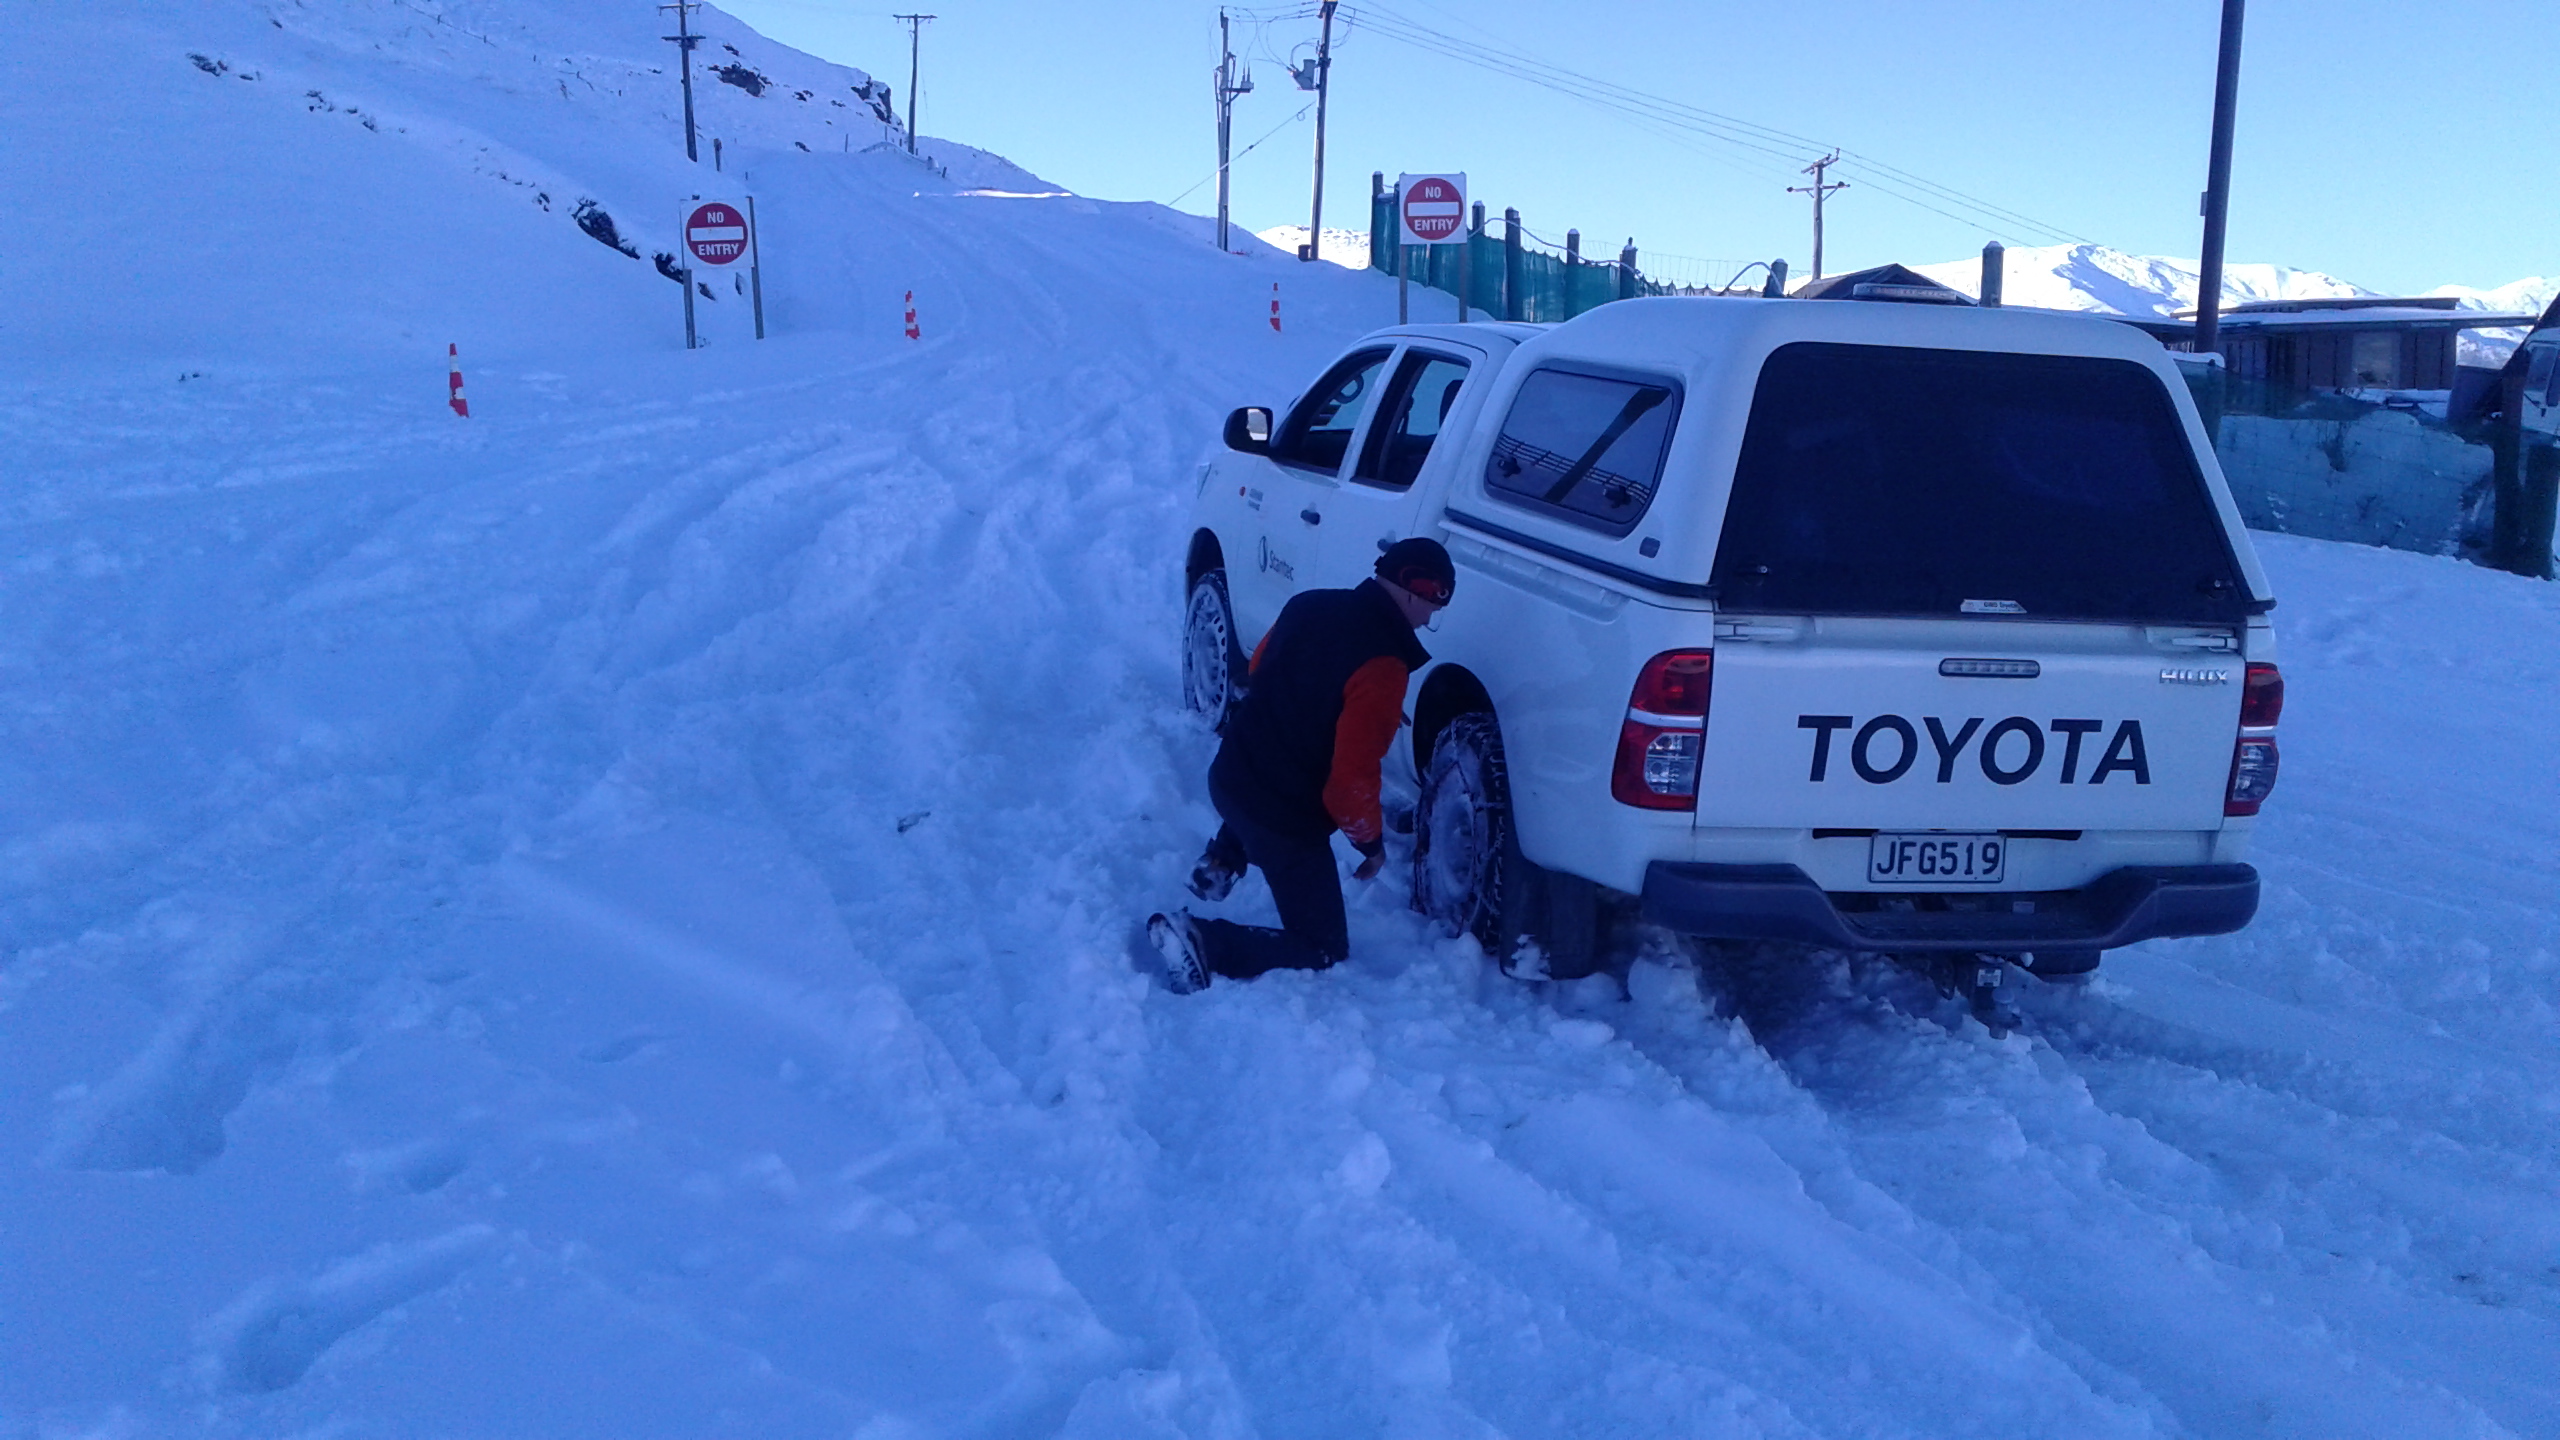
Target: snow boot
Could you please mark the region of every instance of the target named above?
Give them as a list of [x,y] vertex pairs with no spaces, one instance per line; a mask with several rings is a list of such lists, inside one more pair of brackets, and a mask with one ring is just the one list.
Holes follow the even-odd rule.
[[1162,958],[1167,989],[1176,994],[1191,994],[1206,988],[1211,980],[1194,923],[1187,911],[1178,910],[1169,915],[1161,912],[1151,915],[1146,924],[1148,938]]

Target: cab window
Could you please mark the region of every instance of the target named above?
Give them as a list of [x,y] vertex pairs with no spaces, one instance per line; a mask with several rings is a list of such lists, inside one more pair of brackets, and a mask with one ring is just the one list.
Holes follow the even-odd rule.
[[1470,369],[1464,360],[1417,350],[1408,352],[1387,391],[1378,422],[1373,425],[1354,479],[1382,488],[1402,491],[1414,483],[1460,394]]
[[1336,364],[1291,414],[1271,447],[1271,456],[1282,464],[1330,473],[1338,472],[1360,423],[1379,390],[1381,376],[1390,352],[1384,349],[1357,353]]
[[1629,532],[1646,511],[1657,488],[1679,404],[1679,390],[1673,381],[1542,368],[1523,381],[1486,464],[1485,484],[1496,498],[1619,537]]

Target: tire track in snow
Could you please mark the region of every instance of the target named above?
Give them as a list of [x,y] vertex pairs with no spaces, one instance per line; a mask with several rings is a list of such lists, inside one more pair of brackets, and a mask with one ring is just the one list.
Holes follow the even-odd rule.
[[[1830,1142],[1847,1156],[1857,1178],[1907,1212],[1948,1267],[1984,1276],[1981,1288],[2079,1356],[2104,1383],[2137,1382],[2172,1428],[2203,1433],[2508,1433],[2473,1401],[2394,1370],[2386,1352],[2357,1343],[2357,1316],[2327,1310],[2333,1298],[2301,1283],[2282,1229],[2233,1182],[2222,1156],[2186,1153],[2154,1132],[2140,1113],[2122,1113],[2123,1086],[2101,1099],[2067,1054],[2025,1034],[1995,1044],[1917,981],[1880,967],[1847,971],[1837,959],[1774,947],[1747,955],[1724,954],[1718,971],[1769,1053],[1819,1107]],[[2244,1094],[2247,1085],[2207,1075],[2199,1083]]]

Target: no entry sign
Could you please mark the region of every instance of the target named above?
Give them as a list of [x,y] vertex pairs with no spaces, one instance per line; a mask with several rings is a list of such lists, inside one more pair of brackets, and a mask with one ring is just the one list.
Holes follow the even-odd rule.
[[1466,206],[1464,174],[1399,176],[1398,213],[1402,243],[1427,246],[1458,243],[1464,239],[1464,221]]
[[751,238],[747,213],[742,207],[715,201],[701,203],[689,209],[683,228],[683,242],[691,264],[718,268],[730,266],[749,255]]
[[765,338],[760,248],[755,230],[755,199],[750,194],[739,203],[695,196],[682,202],[680,232],[686,348],[695,349],[705,340],[697,321],[696,299],[714,303],[728,296],[744,299],[752,315],[755,339]]

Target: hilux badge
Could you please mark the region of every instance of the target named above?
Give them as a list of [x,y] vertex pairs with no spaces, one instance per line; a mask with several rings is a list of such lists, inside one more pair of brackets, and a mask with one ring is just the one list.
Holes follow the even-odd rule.
[[2164,667],[2159,674],[2160,683],[2167,684],[2206,685],[2228,684],[2232,674],[2228,669],[2205,667]]

